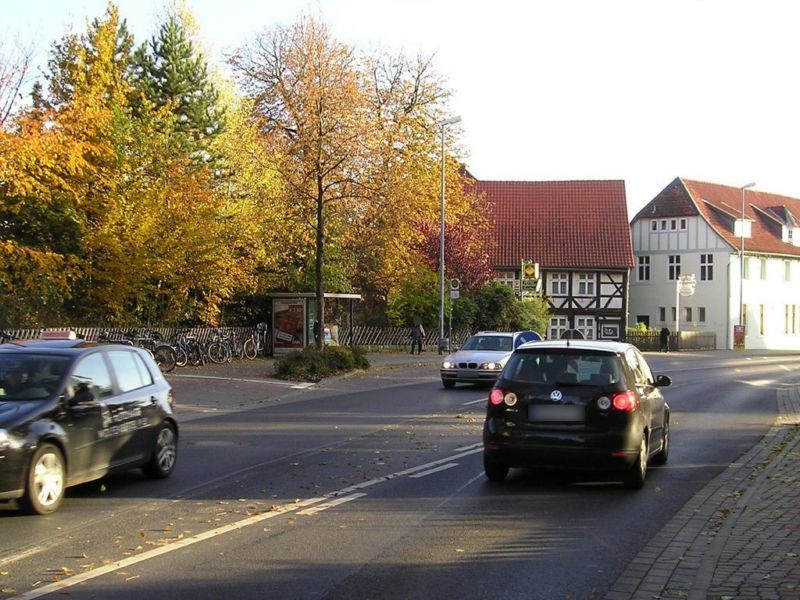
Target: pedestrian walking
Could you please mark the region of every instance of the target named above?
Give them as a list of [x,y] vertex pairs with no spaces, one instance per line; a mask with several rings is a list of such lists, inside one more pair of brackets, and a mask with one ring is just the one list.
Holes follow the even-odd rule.
[[665,353],[669,351],[669,343],[670,331],[665,325],[660,332],[660,348],[661,352],[665,352]]
[[423,351],[423,341],[426,334],[423,326],[420,321],[415,321],[415,322],[411,329],[411,354],[414,354],[415,346],[417,349],[420,355]]

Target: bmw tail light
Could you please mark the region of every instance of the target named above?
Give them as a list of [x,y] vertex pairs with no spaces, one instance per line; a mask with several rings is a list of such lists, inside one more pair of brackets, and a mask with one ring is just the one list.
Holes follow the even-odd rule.
[[638,407],[638,398],[634,392],[630,390],[626,390],[626,391],[614,394],[611,397],[613,407],[617,410],[624,412],[634,412]]

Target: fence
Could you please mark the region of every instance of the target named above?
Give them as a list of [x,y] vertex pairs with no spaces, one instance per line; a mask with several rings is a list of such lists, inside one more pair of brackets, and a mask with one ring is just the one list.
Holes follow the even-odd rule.
[[[73,330],[79,338],[91,341],[97,340],[102,334],[107,333],[111,339],[121,339],[127,332],[135,332],[139,337],[149,332],[157,332],[164,341],[173,341],[183,334],[192,334],[201,342],[208,342],[215,334],[235,332],[240,341],[250,336],[256,327],[222,327],[218,328],[206,327],[183,328],[165,327],[136,328],[126,327],[69,327],[26,329],[11,329],[6,331],[16,339],[28,339],[37,338],[42,331],[54,331]],[[354,326],[352,345],[364,347],[368,350],[396,350],[409,348],[411,343],[409,327],[378,327]],[[464,328],[452,331],[451,345],[460,347],[471,334],[469,329]],[[422,344],[429,348],[438,348],[439,332],[428,332]],[[339,344],[347,345],[351,343],[349,326],[341,326],[338,331]],[[271,328],[267,333],[266,339],[271,340]]]
[[[709,332],[679,331],[681,332],[670,334],[669,343],[669,347],[671,351],[692,350],[716,350],[716,333]],[[626,334],[626,342],[633,344],[643,351],[656,351],[660,350],[660,335],[658,331],[654,332],[628,331]]]

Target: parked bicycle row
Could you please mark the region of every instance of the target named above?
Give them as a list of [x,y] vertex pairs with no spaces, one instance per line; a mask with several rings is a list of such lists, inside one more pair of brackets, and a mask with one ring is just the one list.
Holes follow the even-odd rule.
[[[216,330],[204,340],[191,332],[178,332],[166,341],[158,330],[130,329],[125,331],[105,330],[93,335],[84,336],[86,340],[135,346],[145,349],[151,355],[163,373],[171,372],[175,367],[196,366],[211,362],[220,364],[237,359],[245,359],[253,360],[257,357],[266,355],[268,345],[267,340],[269,333],[266,324],[260,323],[246,334],[237,333],[235,329],[222,329]],[[35,330],[24,335],[14,335],[5,331],[0,331],[0,343],[7,343],[17,339],[30,339],[38,337]]]
[[234,329],[217,331],[204,341],[191,333],[179,333],[174,339],[165,341],[157,330],[132,330],[115,335],[107,330],[98,336],[97,341],[128,344],[140,347],[151,353],[162,372],[168,373],[176,367],[197,366],[211,362],[219,364],[230,362],[234,359],[245,359],[253,360],[266,354],[267,327],[260,324],[247,336],[240,336]]

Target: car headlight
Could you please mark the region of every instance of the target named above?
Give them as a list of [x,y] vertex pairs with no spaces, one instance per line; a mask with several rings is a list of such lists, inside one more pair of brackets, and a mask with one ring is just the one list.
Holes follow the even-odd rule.
[[8,433],[5,429],[0,429],[0,451],[7,449],[10,445],[10,439]]
[[481,364],[480,368],[484,370],[501,370],[503,366],[499,363],[492,362],[489,362]]
[[444,369],[454,369],[456,368],[456,364],[454,361],[448,360],[444,360],[442,363],[441,368]]

